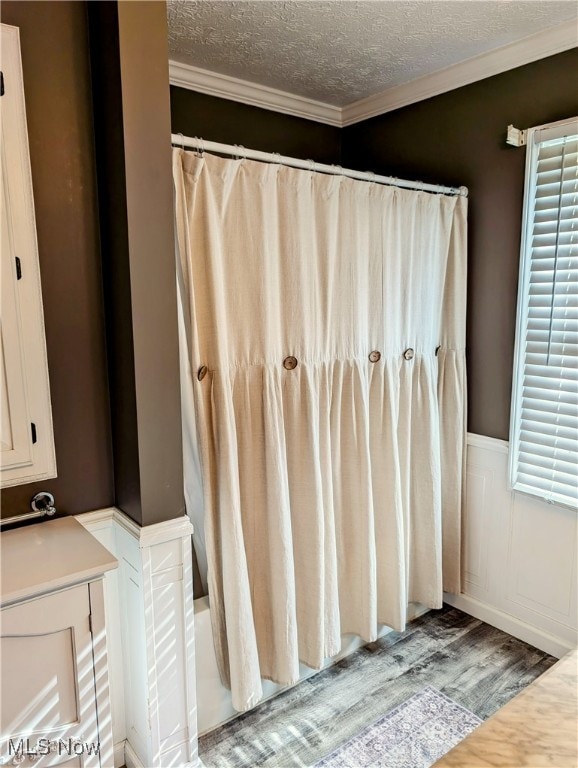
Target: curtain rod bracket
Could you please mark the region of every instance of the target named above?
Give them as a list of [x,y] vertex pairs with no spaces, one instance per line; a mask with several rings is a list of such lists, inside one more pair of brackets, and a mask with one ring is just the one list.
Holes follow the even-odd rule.
[[512,146],[518,147],[526,145],[527,141],[527,131],[518,129],[511,124],[507,128],[507,132],[506,143]]

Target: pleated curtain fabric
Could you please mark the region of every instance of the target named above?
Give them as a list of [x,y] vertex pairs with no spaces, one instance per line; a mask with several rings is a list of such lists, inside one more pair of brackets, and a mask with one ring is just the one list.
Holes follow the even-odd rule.
[[222,678],[231,689],[234,707],[243,712],[262,699],[262,678],[287,686],[299,680],[299,661],[316,670],[340,650],[342,633],[352,633],[372,642],[380,624],[403,630],[409,601],[440,608],[443,589],[459,592],[465,419],[466,198],[395,188],[270,164],[173,150],[178,247],[191,382],[201,458],[209,589],[215,644]]

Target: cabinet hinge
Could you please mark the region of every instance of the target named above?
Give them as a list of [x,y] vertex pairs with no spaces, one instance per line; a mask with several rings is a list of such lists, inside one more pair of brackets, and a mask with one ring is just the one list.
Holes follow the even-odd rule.
[[5,92],[4,80],[4,76],[2,71],[0,71],[0,96],[3,96]]
[[19,257],[15,257],[16,267],[16,272],[17,280],[21,280],[22,278],[22,272],[21,261]]
[[32,442],[34,445],[37,441],[37,431],[35,423],[31,423],[31,428]]

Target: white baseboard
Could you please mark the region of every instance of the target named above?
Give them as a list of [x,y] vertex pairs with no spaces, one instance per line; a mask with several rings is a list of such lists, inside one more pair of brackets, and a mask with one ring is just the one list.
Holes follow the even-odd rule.
[[126,766],[126,768],[145,768],[137,755],[130,745],[128,741],[124,745],[124,763]]
[[114,744],[114,768],[120,768],[125,765],[125,740]]
[[492,606],[481,602],[465,594],[457,595],[445,594],[444,601],[448,604],[541,650],[557,658],[561,658],[573,649],[572,644],[562,638],[550,634]]
[[[123,745],[124,755],[124,765],[128,768],[156,768],[153,766],[145,766],[141,761],[128,742]],[[196,762],[191,762],[178,767],[180,768],[205,768],[199,757]]]

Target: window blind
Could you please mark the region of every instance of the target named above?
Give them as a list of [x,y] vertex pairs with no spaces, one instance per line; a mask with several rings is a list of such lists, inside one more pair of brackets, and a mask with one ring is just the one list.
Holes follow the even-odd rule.
[[514,489],[540,496],[550,501],[576,506],[578,494],[578,137],[578,122],[572,121],[552,130],[538,129],[529,132],[525,210],[518,306],[517,350],[514,376],[513,413],[511,441],[511,482]]

